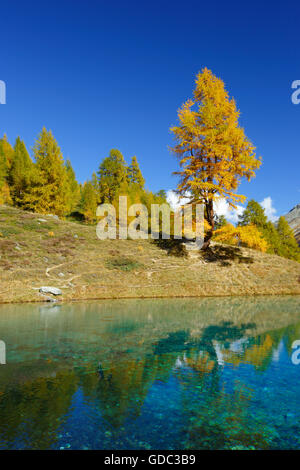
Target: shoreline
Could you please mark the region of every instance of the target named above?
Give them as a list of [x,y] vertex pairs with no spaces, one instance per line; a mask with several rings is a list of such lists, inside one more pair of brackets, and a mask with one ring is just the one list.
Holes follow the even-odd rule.
[[239,294],[230,294],[186,295],[177,295],[169,296],[171,295],[149,296],[118,296],[98,297],[74,298],[58,300],[53,299],[52,301],[48,300],[39,300],[9,301],[0,301],[0,305],[11,305],[34,304],[42,304],[59,305],[71,303],[84,302],[90,302],[88,301],[97,302],[111,300],[135,300],[178,299],[191,299],[220,298],[227,298],[231,297],[235,298],[244,297],[252,298],[261,297],[280,297],[287,296],[300,297],[300,292],[290,292],[288,293],[281,293],[277,294],[273,293],[259,293],[247,294],[243,293]]

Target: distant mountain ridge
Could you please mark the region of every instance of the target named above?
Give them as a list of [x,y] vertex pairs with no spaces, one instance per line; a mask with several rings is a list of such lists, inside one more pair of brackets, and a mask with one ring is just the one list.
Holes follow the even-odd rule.
[[293,230],[295,234],[295,237],[300,247],[300,204],[298,204],[292,209],[284,216]]

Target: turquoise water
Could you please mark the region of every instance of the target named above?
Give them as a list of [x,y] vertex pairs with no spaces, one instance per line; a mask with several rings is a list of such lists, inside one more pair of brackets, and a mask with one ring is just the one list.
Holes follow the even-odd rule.
[[300,449],[300,367],[292,359],[294,341],[300,339],[300,297],[266,297],[262,298],[231,298],[108,301],[62,305],[0,305],[0,340],[6,345],[6,364],[0,364],[0,449],[276,449]]

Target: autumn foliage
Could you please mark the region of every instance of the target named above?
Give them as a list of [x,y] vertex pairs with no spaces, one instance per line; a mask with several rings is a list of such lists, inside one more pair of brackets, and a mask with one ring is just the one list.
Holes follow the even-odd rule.
[[194,98],[186,101],[178,112],[179,125],[171,128],[177,143],[172,150],[179,159],[180,171],[174,172],[181,177],[177,188],[180,195],[184,196],[191,195],[192,202],[202,202],[205,206],[207,220],[212,229],[206,233],[205,242],[203,248],[207,248],[213,235],[214,223],[214,213],[213,202],[220,197],[225,198],[233,208],[237,202],[243,202],[246,197],[235,193],[242,177],[249,181],[255,174],[255,170],[259,168],[261,161],[255,157],[255,148],[245,134],[238,122],[239,114],[234,99],[229,97],[222,80],[213,75],[211,71],[206,68],[196,76],[196,86],[194,92]]
[[151,204],[159,204],[166,203],[166,193],[162,190],[156,193],[149,191],[145,188],[145,182],[136,156],[133,156],[128,166],[121,152],[117,149],[112,149],[107,156],[100,162],[98,174],[93,173],[91,179],[79,184],[71,164],[70,160],[64,160],[60,147],[50,130],[43,128],[38,137],[33,148],[33,160],[29,154],[23,141],[18,137],[13,148],[5,135],[0,141],[0,204],[13,205],[21,209],[44,214],[55,214],[62,218],[69,216],[91,223],[96,223],[96,210],[98,205],[105,202],[111,203],[118,209],[118,199],[120,195],[126,195],[130,205],[136,203],[143,203],[150,213]]
[[263,252],[267,252],[268,245],[266,241],[258,229],[255,225],[239,226],[236,227],[231,224],[227,224],[214,232],[214,240],[218,242],[231,244],[234,245],[240,245],[255,249]]

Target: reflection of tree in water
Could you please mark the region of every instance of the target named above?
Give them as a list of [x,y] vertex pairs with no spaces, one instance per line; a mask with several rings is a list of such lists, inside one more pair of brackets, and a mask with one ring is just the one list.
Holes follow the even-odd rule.
[[[114,355],[110,360],[101,362],[101,370],[85,369],[82,375],[79,370],[80,380],[80,385],[87,400],[93,404],[97,404],[102,416],[113,429],[118,429],[128,418],[135,419],[140,415],[142,406],[151,386],[157,380],[167,382],[174,371],[177,359],[181,359],[189,368],[197,372],[197,375],[181,375],[176,371],[184,391],[191,389],[205,392],[208,399],[213,402],[215,400],[219,403],[219,407],[230,410],[234,409],[241,420],[242,414],[238,406],[245,410],[248,401],[249,391],[241,392],[237,389],[224,400],[220,384],[222,369],[216,349],[216,342],[222,350],[224,360],[230,362],[237,356],[241,358],[246,357],[249,362],[256,366],[258,357],[269,361],[271,356],[270,349],[265,347],[265,337],[268,341],[268,334],[262,335],[245,343],[243,353],[236,355],[230,351],[230,346],[233,342],[245,337],[248,330],[256,326],[250,323],[237,326],[230,322],[224,322],[219,325],[212,325],[204,329],[200,337],[194,337],[187,331],[183,330],[172,332],[168,336],[153,343],[153,353],[146,352],[137,358],[135,354]],[[253,346],[258,353],[247,356],[247,351],[253,351]],[[192,400],[197,407],[198,396]],[[280,339],[282,333],[274,343],[275,347]],[[227,357],[227,352],[233,355]]]
[[272,360],[272,354],[278,347],[280,342],[284,335],[284,331],[280,330],[263,334],[253,338],[249,338],[242,346],[242,353],[238,354],[231,350],[226,350],[224,353],[224,362],[237,366],[241,364],[251,364],[256,369],[261,372],[267,370]]
[[[283,329],[266,333],[254,338],[245,338],[248,331],[256,326],[250,323],[237,326],[229,322],[223,322],[219,325],[212,325],[206,328],[199,338],[193,338],[185,331],[181,331],[171,334],[156,345],[154,352],[158,354],[169,352],[180,354],[184,353],[184,363],[195,372],[189,375],[186,368],[177,369],[177,374],[182,386],[182,400],[185,419],[188,424],[186,430],[186,442],[183,447],[194,449],[251,448],[268,449],[274,437],[272,429],[266,427],[265,423],[259,421],[254,417],[251,402],[254,392],[237,380],[232,389],[226,391],[221,380],[223,363],[231,363],[235,365],[242,363],[247,363],[262,371],[267,369],[272,359],[272,354],[288,330]],[[241,349],[238,353],[231,349],[232,344],[240,342]]]
[[130,357],[115,358],[115,362],[101,364],[102,369],[102,373],[84,374],[81,378],[81,384],[85,397],[94,403],[97,403],[103,418],[114,428],[119,428],[127,418],[133,419],[137,418],[140,414],[142,406],[150,388],[155,380],[165,381],[169,376],[174,364],[174,356],[167,354],[161,356],[147,355],[138,359]]
[[[141,408],[150,388],[156,380],[163,381],[167,381],[170,377],[178,357],[186,353],[194,347],[199,345],[199,340],[192,339],[189,332],[183,330],[170,333],[167,338],[162,339],[153,344],[153,354],[146,354],[138,360],[129,356],[115,357],[114,361],[110,363],[101,362],[101,368],[100,373],[88,374],[84,374],[81,379],[81,385],[84,393],[87,398],[97,403],[104,419],[114,428],[120,427],[129,416],[132,420],[140,414]],[[205,343],[207,347],[207,338],[205,338]]]
[[0,448],[3,447],[9,448],[16,439],[17,447],[30,449],[49,449],[56,441],[57,430],[63,425],[66,419],[66,414],[70,407],[73,395],[76,390],[78,381],[74,373],[68,371],[57,373],[55,377],[41,377],[21,383],[15,385],[11,388],[1,389],[0,394]]
[[221,325],[208,327],[204,331],[202,336],[199,340],[199,348],[191,350],[185,362],[196,372],[186,378],[186,373],[179,374],[182,385],[182,402],[186,420],[189,424],[185,430],[187,434],[185,447],[191,449],[210,449],[255,448],[264,449],[269,448],[274,437],[272,429],[268,429],[265,424],[254,417],[251,402],[253,395],[253,391],[247,388],[240,380],[236,380],[231,391],[221,379],[221,371],[220,358],[216,351],[216,341],[222,352],[222,362],[237,365],[241,363],[248,363],[260,370],[265,370],[272,359],[272,351],[277,347],[285,333],[285,329],[261,335],[255,338],[250,338],[242,344],[242,350],[238,354],[230,349],[232,341],[237,341],[243,338],[248,328],[252,329],[253,325],[242,325],[238,328],[228,323]]
[[223,348],[227,349],[233,341],[243,338],[248,330],[256,326],[252,323],[248,323],[237,326],[230,322],[223,322],[219,325],[213,325],[209,326],[203,330],[202,334],[198,337],[191,336],[190,332],[184,330],[175,332],[168,335],[168,337],[161,340],[157,343],[154,349],[154,354],[174,353],[178,356],[184,352],[186,357],[186,361],[197,369],[197,363],[201,370],[201,365],[207,363],[209,368],[218,368],[218,357],[216,347],[216,342],[222,345]]
[[285,331],[285,339],[288,353],[290,357],[294,350],[292,349],[293,342],[300,339],[300,323],[296,325],[291,325],[286,328]]
[[[265,370],[268,366],[273,353],[284,336],[290,344],[293,339],[293,327],[284,328],[252,337],[248,335],[256,328],[253,322],[237,325],[227,320],[191,333],[190,329],[173,331],[161,339],[159,330],[150,335],[147,331],[147,340],[152,347],[148,348],[138,347],[132,351],[119,354],[114,346],[110,355],[101,360],[101,374],[95,365],[100,358],[95,356],[95,363],[76,368],[74,372],[67,371],[59,372],[52,378],[41,377],[0,391],[0,442],[7,447],[21,435],[26,448],[49,448],[55,444],[59,427],[64,424],[75,392],[80,386],[87,400],[93,406],[98,407],[104,420],[114,429],[120,428],[127,419],[134,419],[140,415],[142,406],[152,385],[157,380],[166,382],[174,372],[179,380],[182,397],[182,409],[187,426],[185,430],[186,440],[182,447],[193,448],[217,448],[254,446],[260,448],[267,448],[269,436],[263,428],[251,416],[250,407],[252,391],[245,388],[240,382],[236,382],[232,390],[225,390],[222,381],[223,362],[230,363],[234,366],[243,363],[252,364],[257,370]],[[239,343],[241,348],[237,353],[232,347],[232,343]],[[176,367],[178,359],[184,367]]]

